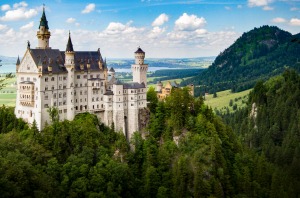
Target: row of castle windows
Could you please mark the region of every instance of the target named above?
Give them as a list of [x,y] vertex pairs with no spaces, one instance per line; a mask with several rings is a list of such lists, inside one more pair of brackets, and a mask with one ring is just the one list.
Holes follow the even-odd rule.
[[[67,77],[65,76],[60,76],[58,77],[59,81],[66,80],[67,80]],[[45,82],[48,82],[49,80],[49,78],[47,77],[45,77]],[[55,81],[55,77],[51,77],[51,81]]]
[[33,90],[34,87],[32,86],[25,85],[27,86],[23,85],[20,85],[20,89],[23,90]]
[[[59,89],[66,89],[66,85],[65,84],[63,85],[60,84],[59,87]],[[45,89],[46,92],[48,90],[48,86],[46,84]],[[53,84],[51,88],[53,91],[55,88],[55,87]],[[99,87],[99,83],[95,83],[97,84],[95,85]],[[75,87],[78,87],[78,84],[75,84]],[[101,86],[103,86],[103,82],[101,82]],[[87,86],[87,83],[85,83],[84,86]],[[82,87],[82,85],[80,82],[80,87]],[[71,84],[71,88],[73,85],[74,84]],[[94,83],[91,85],[94,86]],[[103,93],[102,89],[101,92],[102,93]]]
[[[28,77],[27,76],[26,81],[30,81],[30,77]],[[21,77],[21,81],[24,81],[25,78],[23,77]],[[36,82],[36,78],[35,77],[32,79],[34,81],[32,82]]]
[[[83,75],[83,79],[87,79],[88,77],[88,75]],[[80,79],[81,77],[81,75],[77,75],[77,79]],[[96,77],[99,78],[100,78],[100,74],[97,74]],[[92,73],[90,76],[90,78],[93,78],[94,77]]]
[[[58,96],[59,98],[66,97],[67,96],[66,92],[62,93],[59,93]],[[55,99],[57,98],[57,94],[55,92],[53,95],[54,100]],[[44,99],[47,100],[48,100],[48,94],[45,94]]]
[[30,95],[26,94],[25,96],[25,94],[21,94],[20,97],[22,99],[28,99],[26,100],[30,99],[34,99],[34,95]]
[[[24,110],[18,110],[18,114],[24,114],[25,113]],[[31,118],[32,116],[32,110],[28,111],[27,110],[27,115],[28,113]]]

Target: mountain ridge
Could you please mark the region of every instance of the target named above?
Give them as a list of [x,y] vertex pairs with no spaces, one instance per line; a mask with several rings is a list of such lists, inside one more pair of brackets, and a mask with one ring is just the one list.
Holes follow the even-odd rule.
[[196,85],[200,85],[196,91],[198,96],[203,92],[212,92],[230,89],[234,92],[237,91],[241,91],[253,87],[258,79],[266,80],[272,76],[278,75],[283,72],[286,67],[290,67],[300,71],[300,66],[298,63],[298,58],[300,58],[300,44],[297,42],[292,42],[293,39],[300,37],[299,34],[294,35],[275,26],[269,26],[265,25],[258,28],[255,28],[243,34],[230,46],[218,55],[213,63],[207,70],[195,77],[182,82],[181,85],[186,85],[192,83]]

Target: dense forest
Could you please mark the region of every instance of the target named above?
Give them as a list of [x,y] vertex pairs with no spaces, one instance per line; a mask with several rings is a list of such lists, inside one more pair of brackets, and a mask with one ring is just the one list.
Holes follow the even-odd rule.
[[180,84],[184,86],[191,83],[198,85],[195,91],[195,95],[199,95],[206,91],[212,93],[216,91],[220,91],[230,89],[234,92],[245,90],[253,87],[257,80],[266,80],[273,76],[279,75],[288,67],[293,68],[300,71],[300,66],[298,58],[300,51],[300,46],[298,42],[292,42],[300,38],[300,35],[293,35],[274,26],[262,26],[245,33],[232,45],[221,53],[217,57],[211,66],[206,70],[193,78],[187,79]]
[[300,76],[294,71],[290,70],[286,70],[283,74],[272,78],[265,83],[261,81],[256,84],[253,91],[249,94],[249,103],[247,108],[243,108],[233,114],[222,115],[224,119],[233,129],[243,143],[260,155],[265,157],[269,161],[274,164],[279,168],[274,172],[273,177],[276,177],[280,186],[275,190],[279,197],[283,197],[293,190],[297,190],[293,193],[300,195],[300,176],[299,172],[300,166]]
[[[58,115],[54,108],[49,110],[52,120],[40,133],[34,123],[30,129],[22,120],[14,118],[13,109],[4,106],[0,108],[0,122],[1,126],[0,143],[0,197],[210,197],[297,197],[299,193],[298,185],[299,145],[299,110],[297,111],[298,119],[293,123],[292,132],[287,132],[290,141],[298,137],[292,143],[284,143],[286,138],[279,139],[281,145],[287,145],[286,149],[295,151],[289,156],[289,160],[281,165],[271,158],[276,154],[272,149],[266,150],[257,138],[246,131],[237,134],[205,105],[202,98],[194,98],[190,96],[188,88],[180,89],[174,89],[165,102],[158,102],[154,89],[150,88],[146,98],[151,102],[150,109],[150,123],[145,131],[135,133],[132,139],[128,142],[122,132],[115,131],[113,124],[110,128],[105,126],[93,115],[86,113],[77,115],[73,121],[58,122]],[[250,98],[257,103],[257,107],[263,106],[268,99],[266,91],[269,84],[257,84]],[[291,87],[299,86],[299,76],[291,74],[284,74],[288,77],[283,76],[281,82],[289,82],[286,86]],[[288,178],[281,169],[287,166],[292,169],[285,168],[287,172],[295,170],[293,178]],[[284,123],[279,122],[278,128],[284,127],[289,121],[283,119]],[[270,132],[275,139],[282,136],[277,132]],[[272,85],[274,93],[279,86],[276,83]],[[298,79],[298,84],[293,86],[293,78]],[[262,124],[258,120],[256,124],[258,129]],[[277,141],[273,148],[280,147]],[[258,109],[257,120],[261,116]],[[291,98],[288,103],[295,104]],[[286,92],[285,86],[281,91]],[[252,142],[251,149],[248,142]],[[289,163],[296,163],[293,167]],[[264,97],[260,98],[260,92]]]

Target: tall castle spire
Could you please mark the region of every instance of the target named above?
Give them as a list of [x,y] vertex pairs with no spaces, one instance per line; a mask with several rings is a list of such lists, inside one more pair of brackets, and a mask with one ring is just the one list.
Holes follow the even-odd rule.
[[43,13],[40,21],[39,30],[42,25],[43,27],[44,25],[45,29],[49,30],[48,23],[47,18],[46,20],[45,9],[45,4],[43,7]]
[[43,11],[39,26],[39,31],[37,31],[38,45],[37,49],[38,48],[43,49],[49,48],[49,43],[50,33],[47,18],[46,20],[45,8],[45,4],[43,7]]
[[66,50],[66,51],[70,52],[74,52],[73,47],[72,40],[71,42],[70,30],[69,32],[69,36],[67,45]]

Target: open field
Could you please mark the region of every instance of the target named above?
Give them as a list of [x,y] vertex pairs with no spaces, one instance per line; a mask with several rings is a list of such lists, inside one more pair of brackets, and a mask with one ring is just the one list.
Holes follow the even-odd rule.
[[2,105],[11,106],[15,106],[16,94],[16,88],[14,84],[16,80],[16,78],[12,78],[4,81],[4,83],[7,85],[1,90],[0,91],[0,103],[1,107]]
[[[232,112],[234,111],[234,108],[240,108],[246,106],[246,102],[248,101],[248,95],[251,90],[251,89],[236,93],[231,93],[231,91],[230,90],[220,91],[222,92],[217,92],[217,97],[215,98],[213,98],[213,94],[210,94],[205,96],[205,104],[212,107],[212,109],[221,111],[222,112],[227,112],[226,107],[228,107],[229,111]],[[230,105],[230,101],[232,100],[232,105]]]

